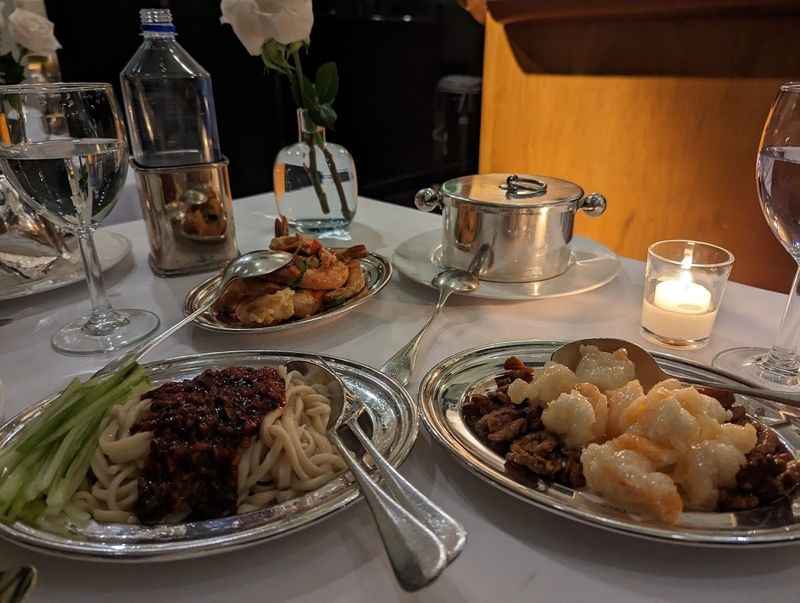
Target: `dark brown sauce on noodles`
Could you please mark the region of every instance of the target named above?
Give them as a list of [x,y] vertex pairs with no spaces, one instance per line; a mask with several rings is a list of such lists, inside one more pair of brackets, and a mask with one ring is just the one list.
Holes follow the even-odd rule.
[[172,514],[188,514],[187,520],[200,520],[221,517],[236,513],[238,468],[241,450],[257,432],[264,415],[285,403],[285,381],[275,369],[236,367],[221,370],[206,370],[195,379],[165,384],[142,396],[152,400],[150,407],[133,428],[132,432],[153,431],[153,436],[148,457],[138,483],[138,497],[135,510],[142,523],[156,523]]

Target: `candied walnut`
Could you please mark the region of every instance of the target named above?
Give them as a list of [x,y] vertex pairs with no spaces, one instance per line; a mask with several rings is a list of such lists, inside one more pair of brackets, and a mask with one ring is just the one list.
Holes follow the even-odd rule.
[[506,391],[502,390],[497,390],[488,392],[487,397],[493,402],[498,405],[503,405],[511,403],[511,401]]
[[490,412],[497,409],[498,405],[487,396],[482,394],[476,394],[471,396],[469,400],[462,406],[462,412],[468,424],[472,427],[476,421]]
[[730,422],[738,425],[742,425],[750,422],[746,419],[746,409],[742,406],[736,405],[728,408],[731,412],[732,416],[731,417]]
[[760,503],[759,498],[752,494],[744,494],[722,490],[719,495],[718,507],[720,511],[734,511],[751,509],[757,507]]
[[513,473],[519,474],[521,469],[526,469],[536,476],[576,488],[582,487],[585,483],[579,453],[566,452],[557,436],[545,431],[538,431],[526,435],[513,442],[506,458],[507,467]]
[[511,356],[504,361],[504,369],[509,371],[520,370],[524,370],[528,368],[519,358],[515,356]]
[[508,385],[516,379],[520,379],[528,383],[532,382],[534,378],[534,373],[533,369],[528,367],[518,358],[512,356],[504,361],[504,369],[507,371],[495,380],[498,386]]
[[524,431],[527,426],[527,419],[523,416],[508,423],[501,428],[487,435],[488,439],[493,442],[509,442],[515,439]]
[[796,488],[800,482],[800,461],[794,461],[789,462],[785,471],[779,476],[778,481],[783,494],[788,494]]
[[780,442],[775,432],[759,424],[760,425],[756,425],[758,440],[755,447],[750,453],[754,455],[766,455],[775,453],[779,446]]

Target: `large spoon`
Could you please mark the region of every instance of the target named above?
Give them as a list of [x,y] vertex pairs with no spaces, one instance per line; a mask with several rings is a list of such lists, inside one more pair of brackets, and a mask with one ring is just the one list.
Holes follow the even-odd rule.
[[[352,411],[342,420],[372,458],[374,463],[380,472],[392,496],[440,539],[446,548],[448,563],[452,562],[461,552],[466,543],[467,531],[462,525],[434,503],[403,477],[381,454],[359,423],[358,417],[367,409],[362,400],[349,388],[335,370],[322,357],[318,357],[319,363],[325,371],[330,380],[330,384],[337,388],[336,399],[343,399]],[[305,361],[294,361],[289,363],[289,368],[308,369],[312,367],[319,368],[318,364]]]
[[625,340],[609,338],[599,338],[595,339],[583,339],[566,344],[555,350],[551,356],[552,361],[566,366],[574,371],[580,361],[580,346],[591,345],[598,347],[601,351],[612,352],[621,348],[625,348],[629,358],[635,365],[637,378],[645,391],[649,391],[652,386],[659,382],[669,378],[676,378],[685,383],[694,385],[710,387],[716,389],[743,395],[766,399],[796,407],[800,407],[800,395],[786,392],[778,392],[736,384],[710,383],[706,380],[685,376],[672,375],[664,371],[649,352],[637,345]]
[[[425,525],[407,509],[387,494],[371,477],[353,453],[343,442],[338,432],[343,425],[347,426],[357,435],[361,431],[357,424],[359,408],[352,404],[353,397],[337,374],[321,364],[307,361],[289,361],[286,370],[297,370],[306,376],[314,372],[321,372],[328,378],[331,407],[327,428],[328,434],[354,476],[374,518],[393,570],[402,588],[408,591],[415,591],[434,581],[447,565],[448,558],[446,546],[429,527]],[[362,442],[382,473],[390,466],[366,436]],[[426,510],[436,508],[439,512],[439,517],[455,522],[397,474],[403,482],[403,492],[415,491],[414,502],[424,500],[428,503]],[[465,531],[459,550],[466,536]]]
[[193,312],[155,337],[142,343],[119,358],[114,360],[96,372],[94,376],[110,373],[128,362],[137,361],[176,332],[194,320],[208,310],[224,292],[228,284],[233,280],[264,276],[273,272],[287,265],[293,258],[292,254],[284,252],[269,250],[260,250],[247,253],[236,258],[228,264],[222,274],[219,284],[213,294]]
[[432,285],[438,289],[439,293],[438,300],[431,315],[423,326],[415,336],[386,362],[381,369],[382,372],[394,378],[404,386],[408,385],[415,365],[421,342],[427,330],[444,306],[451,294],[455,292],[466,293],[474,291],[479,285],[479,279],[476,272],[470,272],[458,269],[450,269],[437,274],[432,281]]

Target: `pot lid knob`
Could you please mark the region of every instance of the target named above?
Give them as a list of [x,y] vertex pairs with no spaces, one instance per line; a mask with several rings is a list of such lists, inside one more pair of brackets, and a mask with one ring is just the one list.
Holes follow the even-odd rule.
[[532,178],[521,178],[517,175],[509,175],[506,180],[506,183],[499,185],[501,189],[506,190],[506,198],[522,198],[543,195],[547,190],[547,185],[542,181]]

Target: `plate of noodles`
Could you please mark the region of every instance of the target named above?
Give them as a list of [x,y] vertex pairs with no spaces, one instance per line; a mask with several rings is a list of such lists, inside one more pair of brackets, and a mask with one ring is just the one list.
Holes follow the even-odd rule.
[[[218,332],[264,334],[287,330],[335,318],[353,310],[375,296],[390,282],[392,275],[392,264],[379,254],[369,252],[364,245],[355,245],[348,248],[328,248],[312,236],[300,234],[290,235],[285,218],[277,218],[275,226],[276,235],[270,242],[270,249],[293,254],[292,263],[268,276],[234,280],[208,310],[195,319],[195,324],[204,329]],[[217,294],[221,276],[216,275],[198,285],[188,292],[184,304],[184,313],[188,316]]]
[[[33,498],[33,502],[1,508],[15,470],[37,461],[35,452],[18,462],[13,451],[25,449],[25,437],[35,440],[44,467],[49,467],[62,448],[70,443],[71,426],[88,424],[76,417],[106,403],[110,395],[84,398],[93,401],[84,408],[69,408],[70,401],[81,398],[71,388],[28,409],[0,427],[0,464],[6,463],[4,480],[0,480],[0,537],[40,552],[96,561],[157,561],[206,556],[255,544],[311,526],[359,500],[359,491],[324,431],[330,408],[324,376],[286,371],[285,364],[292,360],[316,360],[317,355],[274,351],[232,351],[181,357],[147,364],[128,372],[125,383],[136,381],[136,386],[112,389],[126,394],[99,414],[84,465],[80,464],[81,449],[65,473],[48,488],[35,487],[49,470],[33,471],[16,500]],[[399,465],[409,453],[418,432],[418,414],[413,400],[402,387],[373,368],[349,360],[323,356],[365,404],[372,427],[372,440],[393,465]],[[59,403],[65,416],[54,433],[38,435],[30,426],[51,418]],[[92,394],[101,391],[91,381],[83,384]],[[75,487],[65,489],[72,475]],[[61,445],[58,436],[67,434]],[[76,466],[84,473],[74,475]]]
[[[796,408],[728,394],[713,386],[737,381],[732,375],[667,354],[653,354],[661,367],[678,379],[667,379],[644,391],[636,376],[636,368],[624,349],[611,352],[584,345],[575,370],[549,361],[560,342],[515,341],[471,349],[447,358],[431,369],[420,385],[419,403],[428,430],[463,465],[486,482],[534,506],[592,526],[657,541],[700,546],[776,546],[800,542],[800,425],[800,414]],[[678,381],[683,375],[707,382],[709,387],[690,387]]]

